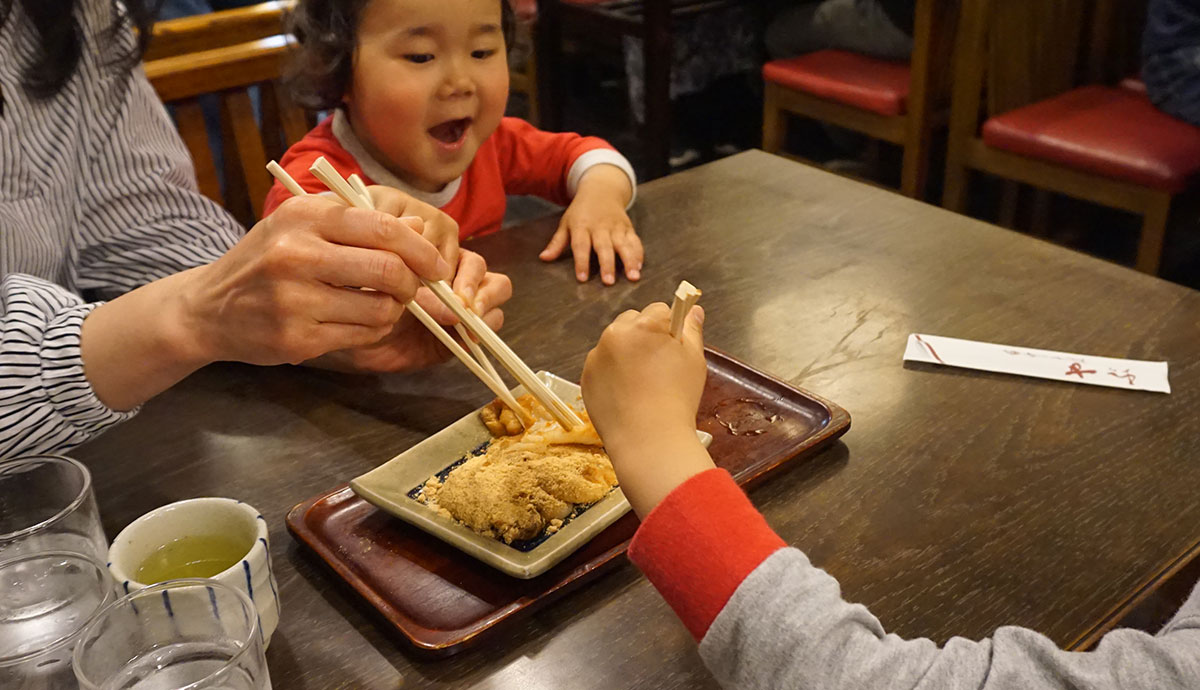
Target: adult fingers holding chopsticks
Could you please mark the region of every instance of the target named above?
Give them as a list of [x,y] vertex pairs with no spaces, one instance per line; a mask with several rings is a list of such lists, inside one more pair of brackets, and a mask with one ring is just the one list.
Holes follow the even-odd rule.
[[[331,353],[313,362],[317,366],[344,371],[392,372],[413,370],[433,365],[450,358],[451,354],[427,328],[417,321],[410,312],[406,312],[387,335],[375,343]],[[486,262],[479,254],[463,249],[453,283],[454,292],[465,299],[468,306],[481,315],[490,328],[497,331],[503,323],[504,315],[501,306],[512,296],[512,284],[507,276],[486,271]],[[459,319],[425,287],[416,292],[415,301],[441,325],[453,325]]]
[[217,359],[228,359],[257,364],[298,363],[331,351],[374,343],[389,334],[403,312],[402,305],[413,298],[419,286],[418,277],[448,279],[453,273],[451,266],[419,231],[420,223],[372,211],[350,208],[328,199],[313,196],[288,201],[249,232],[243,240],[215,263],[196,270],[191,282],[193,321],[203,325],[197,341]]

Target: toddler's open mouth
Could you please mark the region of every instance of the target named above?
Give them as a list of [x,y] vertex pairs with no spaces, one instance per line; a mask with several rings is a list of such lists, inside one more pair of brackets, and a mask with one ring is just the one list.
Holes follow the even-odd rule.
[[467,117],[443,122],[429,129],[428,132],[433,138],[445,145],[453,146],[462,142],[473,118]]

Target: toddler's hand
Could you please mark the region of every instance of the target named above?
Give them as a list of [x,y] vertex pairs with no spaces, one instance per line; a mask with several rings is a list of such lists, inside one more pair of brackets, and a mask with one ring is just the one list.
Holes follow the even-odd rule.
[[591,254],[594,249],[598,259],[601,279],[604,284],[613,285],[616,281],[616,256],[620,257],[624,265],[626,277],[633,282],[639,279],[644,257],[642,245],[624,208],[632,193],[628,177],[617,166],[601,165],[588,170],[581,181],[575,197],[564,213],[557,230],[539,257],[545,261],[554,261],[560,257],[569,244],[573,252],[576,276],[580,283],[588,280]]
[[703,310],[695,306],[685,322],[682,342],[669,336],[670,310],[664,303],[654,303],[641,312],[631,310],[620,315],[605,331],[596,347],[588,354],[582,377],[584,403],[612,461],[625,494],[638,514],[643,516],[680,482],[714,465],[695,436],[696,415],[706,376],[702,334]]

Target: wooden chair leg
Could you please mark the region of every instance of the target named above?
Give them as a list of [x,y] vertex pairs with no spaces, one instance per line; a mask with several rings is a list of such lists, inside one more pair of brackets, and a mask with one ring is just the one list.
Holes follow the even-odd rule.
[[1031,223],[1031,231],[1033,235],[1040,237],[1046,237],[1049,233],[1053,194],[1048,190],[1037,188],[1035,192]]
[[945,174],[945,181],[943,195],[943,208],[965,215],[967,208],[969,178],[971,171],[968,167],[962,164],[953,164],[948,162]]
[[1016,218],[1019,206],[1021,186],[1017,181],[1005,179],[1002,183],[1002,187],[998,225],[1010,229],[1016,229]]
[[539,125],[548,131],[561,131],[564,122],[563,103],[565,96],[563,68],[562,27],[558,6],[559,0],[537,0],[537,24],[533,34],[534,56],[539,68],[536,75]]
[[670,87],[673,38],[670,30],[671,16],[671,2],[661,1],[644,3],[644,30],[643,35],[645,120],[642,132],[643,150],[648,158],[646,162],[650,180],[670,173],[669,160],[671,140],[671,116]]
[[1165,192],[1155,192],[1145,210],[1139,245],[1136,260],[1136,269],[1142,272],[1157,275],[1161,264],[1164,241],[1169,218],[1172,196]]
[[[528,76],[530,87],[528,98],[529,107],[528,112],[529,122],[537,127],[540,121],[539,103],[540,101],[540,94],[537,55],[537,50],[531,50],[527,58],[526,72]],[[531,24],[529,28],[530,32],[536,32],[537,28],[536,24]]]
[[787,131],[787,113],[781,109],[778,103],[778,86],[769,83],[765,85],[764,98],[762,148],[769,153],[777,153],[782,150]]
[[924,198],[928,175],[929,155],[929,133],[923,133],[915,140],[911,140],[905,144],[903,152],[901,176],[901,193],[912,198],[920,200]]

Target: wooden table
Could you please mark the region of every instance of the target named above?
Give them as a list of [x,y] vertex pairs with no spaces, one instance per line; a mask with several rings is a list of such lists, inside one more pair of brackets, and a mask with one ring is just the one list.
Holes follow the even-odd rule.
[[[550,217],[472,244],[517,285],[503,333],[531,364],[574,378],[604,325],[621,310],[668,297],[681,277],[705,289],[707,342],[847,407],[854,422],[843,443],[756,489],[751,496],[780,534],[840,580],[847,598],[868,605],[890,631],[906,636],[981,638],[1003,623],[1034,627],[1064,646],[1077,643],[1165,567],[1191,551],[1200,535],[1200,398],[1200,293],[759,152],[750,152],[644,186],[634,216],[650,256],[641,284],[576,285],[567,262],[545,267],[535,257],[556,224]],[[137,418],[74,453],[92,467],[108,535],[152,507],[196,495],[241,497],[268,516],[284,614],[267,658],[277,688],[404,687],[715,688],[687,633],[649,584],[629,565],[547,607],[481,647],[448,659],[428,662],[398,646],[348,592],[289,538],[282,521],[289,507],[375,466],[484,401],[488,395],[457,363],[411,376],[356,377],[294,368],[210,367],[148,404]],[[1174,393],[1169,396],[901,364],[905,340],[911,331],[1122,357],[1169,360]]]

